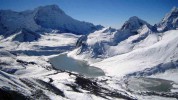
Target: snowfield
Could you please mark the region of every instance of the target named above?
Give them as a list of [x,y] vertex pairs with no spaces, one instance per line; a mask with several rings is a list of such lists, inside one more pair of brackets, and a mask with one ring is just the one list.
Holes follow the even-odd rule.
[[1,42],[2,42],[4,43],[0,45],[6,47],[6,49],[11,50],[41,50],[39,49],[44,50],[57,50],[57,49],[59,50],[64,49],[68,50],[70,47],[75,46],[75,44],[77,40],[80,36],[81,35],[76,35],[69,33],[58,34],[56,33],[46,33],[43,35],[41,35],[41,38],[39,40],[31,42],[24,42],[12,41],[12,40],[16,34],[9,37],[1,40]]

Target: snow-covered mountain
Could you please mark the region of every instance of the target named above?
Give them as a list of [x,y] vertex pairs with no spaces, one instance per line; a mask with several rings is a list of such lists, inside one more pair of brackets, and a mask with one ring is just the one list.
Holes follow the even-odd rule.
[[[153,26],[151,25],[145,21],[135,16],[132,17],[127,20],[120,29],[104,28],[102,30],[96,31],[95,32],[88,35],[83,41],[85,41],[81,47],[73,51],[71,55],[75,55],[82,59],[93,59],[97,58],[102,59],[110,57],[117,55],[124,54],[136,49],[141,48],[147,47],[152,45],[156,43],[162,39],[163,33],[159,32],[160,27],[165,30],[166,26],[167,28],[167,30],[176,29],[177,27],[177,22],[178,16],[177,11],[178,13],[178,8],[173,8],[166,16],[160,24],[156,26],[157,25]],[[157,31],[158,28],[159,31]]]
[[121,28],[121,30],[129,30],[130,32],[134,32],[138,30],[141,26],[145,25],[149,27],[150,29],[154,26],[152,26],[145,21],[141,19],[136,16],[132,16],[134,17],[130,17],[128,21],[127,20]]
[[[80,48],[78,48],[68,54],[70,56],[72,56],[78,59],[89,61],[89,63],[102,69],[105,70],[108,75],[119,76],[123,76],[127,74],[133,73],[135,75],[151,75],[157,73],[158,73],[163,70],[167,70],[178,67],[176,61],[177,63],[178,58],[177,51],[177,30],[175,30],[176,26],[176,24],[174,21],[178,19],[178,16],[176,15],[172,17],[173,13],[177,12],[177,8],[174,8],[168,15],[170,16],[163,19],[167,26],[169,24],[170,27],[169,27],[168,31],[164,32],[159,32],[157,31],[155,26],[152,26],[145,21],[142,20],[137,17],[132,17],[127,21],[124,24],[120,30],[115,30],[111,28],[104,28],[103,30],[97,31],[88,35],[86,39],[84,41]],[[174,22],[173,23],[167,23],[165,22],[170,22],[170,20]],[[134,73],[135,72],[136,72],[139,71],[138,73]],[[118,66],[116,65],[119,64]],[[132,70],[129,69],[134,69]],[[147,69],[146,71],[144,70]]]
[[162,20],[162,21],[155,25],[157,27],[158,31],[165,31],[173,29],[177,29],[178,27],[178,8],[174,7],[175,8],[172,8],[171,12],[170,12],[167,14],[166,15]]
[[79,48],[75,50],[76,55],[79,56],[83,56],[79,58],[85,59],[90,58],[100,58],[102,59],[129,52],[137,48],[148,46],[153,44],[158,41],[158,34],[154,33],[156,32],[154,27],[149,24],[145,21],[144,21],[139,18],[134,16],[134,17],[129,18],[129,20],[125,22],[121,29],[117,30],[110,27],[108,28],[104,28],[101,30],[93,32],[95,33],[90,33],[87,37],[87,38],[82,41],[84,41],[82,46]]
[[22,28],[25,28],[32,31],[36,32],[43,31],[58,30],[61,32],[69,32],[77,34],[84,34],[92,32],[101,28],[103,27],[99,25],[96,26],[90,23],[76,20],[69,16],[56,5],[49,5],[47,6],[42,6],[37,8],[33,10],[30,10],[19,12],[8,10],[0,10],[0,34],[12,33],[13,31],[18,30]]

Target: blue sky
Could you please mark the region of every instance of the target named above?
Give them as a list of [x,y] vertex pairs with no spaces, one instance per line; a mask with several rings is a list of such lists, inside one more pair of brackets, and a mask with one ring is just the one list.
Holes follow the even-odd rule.
[[174,6],[178,7],[178,0],[0,0],[0,9],[9,9],[17,11],[21,11],[29,9],[32,9],[39,6],[46,5],[55,4],[57,5],[69,15],[74,18],[83,21],[91,22],[95,24],[100,24],[105,26],[109,26],[117,28],[120,28],[125,21],[128,20],[129,17],[133,16],[137,16],[142,19],[153,25],[154,24],[158,22],[163,18],[165,14],[169,12]]

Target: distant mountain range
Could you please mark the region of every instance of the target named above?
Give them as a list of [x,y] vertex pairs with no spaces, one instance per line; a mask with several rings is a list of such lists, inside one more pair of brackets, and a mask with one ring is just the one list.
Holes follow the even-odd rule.
[[[140,34],[143,30],[147,30],[142,36],[137,39],[132,41],[133,43],[138,42],[146,38],[150,33],[163,32],[168,30],[175,29],[178,27],[178,8],[174,7],[171,11],[171,12],[166,15],[162,20],[162,21],[157,24],[153,26],[148,23],[145,21],[135,16],[134,16],[130,18],[125,22],[121,28],[122,29],[117,29],[111,28],[107,29],[100,25],[93,25],[92,23],[84,22],[76,20],[69,16],[56,5],[48,5],[46,6],[41,6],[33,10],[29,10],[20,12],[17,12],[9,10],[0,10],[0,34],[5,36],[3,37],[8,37],[9,35],[14,34],[21,32],[21,35],[24,35],[23,36],[17,35],[21,38],[15,38],[14,40],[23,42],[27,41],[31,41],[36,40],[40,37],[37,33],[51,32],[55,30],[59,33],[69,33],[86,35],[87,34],[99,31],[103,36],[103,33],[107,33],[109,32],[114,34],[114,35],[111,40],[106,42],[109,42],[109,45],[117,45],[117,44],[133,35]],[[31,33],[33,32],[33,39],[21,39],[25,36],[24,34],[29,33],[29,32]],[[101,50],[97,48],[92,52],[103,52],[104,48]],[[32,35],[26,37],[31,38]],[[29,30],[27,31],[24,33],[24,30]],[[104,44],[100,44],[101,45],[96,47],[99,47]],[[19,39],[21,40],[16,40]],[[95,41],[97,40],[92,40]]]

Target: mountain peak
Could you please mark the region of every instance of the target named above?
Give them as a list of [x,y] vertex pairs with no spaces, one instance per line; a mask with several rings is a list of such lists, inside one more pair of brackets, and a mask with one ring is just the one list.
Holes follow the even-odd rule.
[[137,16],[133,16],[128,19],[130,20],[140,20]]
[[161,22],[156,25],[159,31],[165,31],[178,28],[178,8],[174,7],[173,7],[171,11],[167,14],[166,15],[162,20]]
[[130,17],[124,24],[121,28],[121,30],[125,30],[136,31],[137,30],[144,25],[148,25],[146,26],[150,27],[152,26],[145,21],[141,19],[136,16],[132,16],[134,17]]
[[54,5],[51,5],[41,6],[35,9],[38,11],[42,11],[40,10],[45,11],[49,12],[48,11],[50,12],[53,11],[61,12],[59,13],[64,14],[64,11],[60,9],[58,5],[52,4]]
[[171,12],[178,12],[178,8],[177,7],[173,7],[171,10]]
[[58,30],[61,32],[68,32],[76,34],[87,34],[93,32],[102,28],[101,26],[96,26],[91,23],[80,21],[73,18],[66,14],[64,14],[66,13],[57,6],[59,5],[48,5],[46,6],[42,6],[38,7],[33,10],[29,11],[25,11],[19,12],[11,11],[3,10],[5,11],[0,11],[0,34],[4,35],[8,33],[9,34],[10,34],[18,29],[25,28],[30,30],[34,32],[42,32],[54,30]]
[[40,6],[37,8],[57,8],[58,10],[59,6],[54,4],[53,4],[51,5]]

